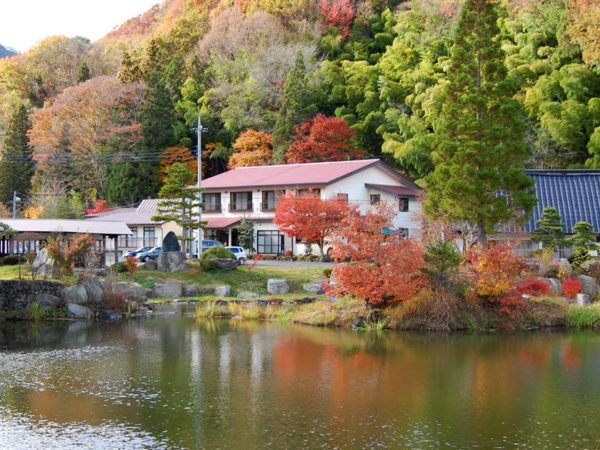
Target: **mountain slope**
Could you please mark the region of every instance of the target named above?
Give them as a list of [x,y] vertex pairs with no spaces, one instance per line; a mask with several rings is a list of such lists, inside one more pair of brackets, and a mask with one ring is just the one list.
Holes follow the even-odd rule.
[[0,58],[3,58],[12,56],[16,54],[16,52],[12,50],[1,45],[0,46]]

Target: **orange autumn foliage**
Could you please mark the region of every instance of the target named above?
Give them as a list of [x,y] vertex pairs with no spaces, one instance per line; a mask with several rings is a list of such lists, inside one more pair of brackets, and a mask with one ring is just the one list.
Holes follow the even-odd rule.
[[268,133],[249,129],[241,133],[233,144],[234,153],[229,160],[229,168],[267,165],[271,164],[273,154],[272,139],[272,135]]
[[355,132],[343,118],[329,117],[319,113],[313,120],[305,121],[295,129],[296,138],[286,152],[286,163],[301,163],[335,161],[339,161],[364,158],[367,152],[353,148]]
[[344,261],[335,265],[331,276],[336,281],[335,294],[348,294],[363,299],[370,304],[377,304],[406,301],[411,300],[426,281],[423,272],[424,262],[421,244],[415,240],[404,238],[399,234],[384,234],[382,229],[391,227],[394,212],[391,207],[383,205],[362,216],[357,213],[346,215],[332,238],[333,251],[332,256],[337,260]]
[[187,165],[192,173],[195,175],[197,174],[197,159],[187,147],[169,147],[163,150],[160,157],[159,178],[161,182],[166,178],[168,171],[173,164],[177,162],[183,163]]
[[287,196],[280,199],[275,211],[274,222],[284,234],[301,239],[309,244],[317,244],[322,252],[325,239],[338,227],[342,219],[353,212],[354,208],[349,205],[344,201],[336,199],[323,200],[316,196]]
[[509,294],[515,291],[518,279],[526,267],[523,258],[515,253],[510,244],[496,244],[489,247],[476,246],[469,253],[468,257],[470,264],[470,269],[468,275],[471,280],[473,293],[482,297],[497,297]]

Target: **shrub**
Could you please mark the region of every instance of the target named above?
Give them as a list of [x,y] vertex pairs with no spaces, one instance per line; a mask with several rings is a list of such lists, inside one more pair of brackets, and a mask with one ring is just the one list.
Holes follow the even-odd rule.
[[550,291],[551,288],[549,283],[546,281],[536,277],[528,276],[519,283],[517,287],[517,293],[529,295],[534,296],[538,296],[547,295]]
[[423,271],[434,281],[440,283],[446,283],[452,275],[457,272],[460,262],[460,256],[454,244],[446,241],[436,241],[426,245],[424,255],[426,266]]
[[128,272],[128,270],[124,262],[119,262],[114,264],[109,268],[114,272],[119,273],[124,273]]
[[331,268],[327,268],[323,270],[323,275],[327,278],[329,279],[331,276],[332,270]]
[[138,269],[137,261],[135,257],[131,256],[128,256],[124,262],[123,264],[124,264],[126,270],[129,274],[132,279],[135,273]]
[[223,259],[236,260],[235,255],[229,250],[224,247],[219,246],[215,246],[210,248],[202,253],[200,260],[200,265],[203,270],[208,271],[216,270],[220,267],[213,261],[216,259]]
[[519,296],[512,295],[510,296],[504,297],[498,300],[499,304],[499,308],[498,311],[512,319],[516,318],[517,315],[527,304],[526,300]]
[[568,260],[572,265],[574,269],[578,271],[582,271],[583,267],[593,258],[590,253],[586,248],[580,248],[575,248],[572,255]]
[[498,244],[487,247],[478,246],[469,252],[470,271],[469,276],[473,284],[472,289],[475,294],[482,297],[501,297],[514,291],[517,283],[517,279],[525,268],[523,258],[513,252],[511,244]]
[[569,279],[564,280],[562,288],[563,289],[563,293],[567,298],[571,299],[575,298],[576,295],[581,292],[582,284],[580,280],[572,278],[567,278]]
[[22,264],[26,262],[26,258],[20,255],[8,255],[1,258],[0,259],[0,265],[15,265]]
[[425,288],[420,291],[413,299],[388,309],[392,328],[408,330],[433,331],[446,332],[463,328],[459,320],[459,309],[460,299],[448,291]]

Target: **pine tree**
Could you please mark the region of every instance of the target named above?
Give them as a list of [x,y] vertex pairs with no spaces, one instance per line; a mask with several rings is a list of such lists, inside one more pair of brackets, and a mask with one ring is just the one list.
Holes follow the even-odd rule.
[[589,251],[598,249],[598,246],[596,242],[596,234],[591,223],[584,221],[578,221],[573,227],[573,234],[566,239],[567,242],[573,246],[575,250],[579,249]]
[[311,102],[311,97],[304,60],[302,53],[298,52],[294,66],[290,71],[286,78],[282,103],[277,115],[273,136],[273,145],[275,149],[274,159],[277,163],[283,160],[288,145],[292,142],[294,134],[294,129],[303,122],[313,117],[316,113],[317,109],[314,103]]
[[111,205],[131,205],[137,203],[143,199],[155,195],[158,189],[156,177],[146,175],[154,170],[153,163],[134,163],[126,161],[114,163],[107,177],[107,183],[105,195]]
[[[183,233],[182,240],[186,243],[191,244],[192,238],[192,230],[198,228],[201,224],[198,217],[198,210],[202,205],[198,200],[198,189],[189,187],[196,177],[185,163],[174,163],[168,171],[168,175],[162,187],[159,192],[159,196],[162,200],[159,202],[157,215],[151,218],[155,221],[173,221],[183,228]],[[190,248],[190,246],[184,245],[184,247]]]
[[238,231],[238,240],[240,245],[246,249],[252,251],[254,247],[254,224],[251,220],[247,219],[243,219],[237,227]]
[[77,82],[80,83],[84,82],[90,79],[91,77],[91,73],[89,68],[86,62],[82,62],[79,68],[77,79]]
[[542,216],[537,222],[538,228],[533,233],[533,240],[537,242],[541,242],[545,248],[551,248],[562,247],[564,244],[564,239],[565,235],[564,230],[564,225],[561,221],[561,217],[556,208],[552,207],[545,207],[542,212]]
[[496,2],[489,0],[467,0],[464,4],[449,65],[448,81],[441,97],[437,99],[440,109],[439,117],[434,122],[434,172],[427,178],[428,192],[426,207],[430,215],[458,222],[466,222],[476,227],[480,243],[487,245],[487,236],[498,224],[516,218],[516,211],[529,212],[535,202],[531,189],[531,182],[522,169],[529,153],[525,140],[525,115],[521,106],[512,98],[513,88],[507,80],[499,32]]
[[27,133],[31,125],[27,109],[24,105],[20,105],[14,111],[9,121],[1,154],[0,165],[0,203],[8,204],[12,201],[13,191],[17,191],[21,195],[28,195],[31,185],[31,180],[34,170],[34,163],[32,157],[32,149],[29,144]]

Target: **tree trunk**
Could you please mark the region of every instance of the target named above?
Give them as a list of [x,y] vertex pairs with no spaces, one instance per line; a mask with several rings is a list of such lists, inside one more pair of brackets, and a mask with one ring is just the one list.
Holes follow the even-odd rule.
[[477,224],[477,229],[478,243],[486,247],[488,246],[488,240],[484,225],[481,222]]

